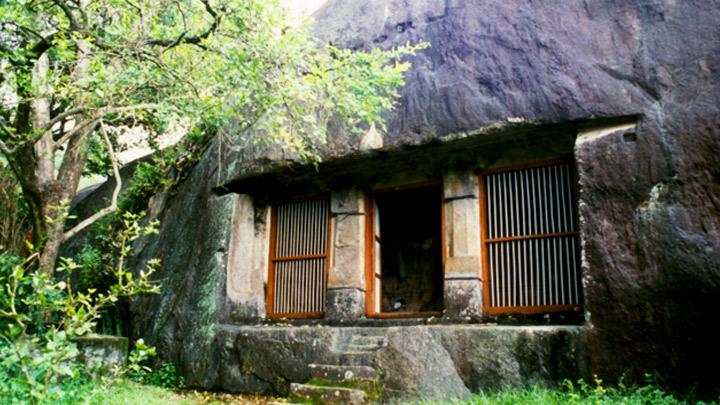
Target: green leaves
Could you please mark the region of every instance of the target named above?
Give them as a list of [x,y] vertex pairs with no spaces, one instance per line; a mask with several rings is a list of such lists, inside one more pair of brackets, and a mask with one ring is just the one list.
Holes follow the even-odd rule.
[[325,142],[327,122],[333,117],[342,119],[348,129],[355,130],[361,125],[375,124],[382,129],[382,113],[391,108],[409,65],[401,60],[422,49],[425,45],[407,46],[389,51],[356,52],[321,46],[310,37],[308,26],[290,27],[287,16],[277,1],[226,0],[222,1],[181,0],[128,2],[124,1],[90,2],[82,11],[88,23],[78,20],[79,12],[68,14],[54,2],[12,2],[0,9],[0,22],[11,28],[6,36],[0,37],[0,55],[13,63],[1,64],[3,73],[28,99],[42,95],[43,89],[33,85],[30,70],[19,65],[28,63],[32,66],[40,56],[33,51],[41,41],[47,44],[51,67],[46,81],[59,113],[81,105],[90,109],[83,116],[90,117],[104,109],[148,103],[158,104],[158,108],[130,110],[112,114],[101,113],[109,124],[121,126],[130,122],[145,127],[149,134],[162,133],[167,127],[163,122],[187,119],[191,127],[200,125],[210,130],[224,129],[232,120],[238,123],[236,134],[251,127],[262,142],[278,142],[308,157],[316,156],[314,149]]
[[0,294],[0,402],[11,397],[36,403],[57,400],[67,394],[58,386],[81,377],[82,366],[76,361],[79,353],[74,340],[91,332],[102,312],[121,298],[159,291],[159,287],[150,279],[160,264],[159,260],[151,260],[144,271],[135,277],[124,266],[124,260],[130,252],[130,243],[139,237],[153,234],[157,228],[157,221],[152,221],[145,225],[140,223],[144,214],[125,213],[122,217],[120,230],[110,239],[120,255],[112,271],[115,282],[106,291],[100,292],[92,287],[83,291],[76,291],[72,284],[72,272],[81,270],[81,265],[70,259],[61,259],[58,271],[63,280],[57,280],[33,271],[32,266],[36,254],[25,260],[10,257],[5,254],[0,255],[0,285],[3,290]]

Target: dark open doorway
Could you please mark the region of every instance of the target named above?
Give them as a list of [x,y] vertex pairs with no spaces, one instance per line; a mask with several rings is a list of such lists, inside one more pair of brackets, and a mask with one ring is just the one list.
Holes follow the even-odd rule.
[[372,266],[370,274],[369,314],[380,316],[385,315],[410,316],[423,313],[434,314],[443,310],[442,204],[440,184],[394,191],[376,193],[373,197],[372,221],[370,225],[372,243],[369,260]]

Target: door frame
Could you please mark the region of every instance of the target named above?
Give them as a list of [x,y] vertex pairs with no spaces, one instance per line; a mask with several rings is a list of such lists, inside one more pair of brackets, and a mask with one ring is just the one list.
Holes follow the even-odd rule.
[[[391,193],[410,189],[427,188],[439,186],[440,195],[441,237],[441,270],[444,284],[445,264],[447,254],[445,230],[445,212],[443,182],[439,178],[400,186],[381,188],[366,192],[364,201],[365,211],[365,276],[366,280],[365,299],[365,313],[368,318],[406,318],[437,317],[442,316],[442,311],[416,312],[400,312],[382,313],[381,308],[375,308],[375,294],[379,287],[375,282],[375,265],[376,261],[375,242],[375,198],[379,195]],[[382,281],[382,269],[380,273]]]

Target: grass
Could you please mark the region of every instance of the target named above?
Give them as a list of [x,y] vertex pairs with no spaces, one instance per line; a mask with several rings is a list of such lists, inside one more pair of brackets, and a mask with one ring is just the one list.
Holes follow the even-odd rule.
[[[521,404],[544,405],[612,405],[616,404],[631,405],[677,405],[690,403],[669,394],[651,384],[640,387],[626,387],[622,385],[611,387],[603,387],[601,381],[592,385],[582,382],[575,383],[565,382],[561,387],[551,388],[537,386],[525,387],[509,387],[493,391],[482,391],[462,400],[438,399],[423,399],[405,402],[409,404],[426,405],[445,404],[468,405],[512,405]],[[174,404],[185,405],[208,404],[265,404],[276,401],[284,403],[284,399],[265,396],[241,395],[190,390],[176,390],[147,385],[122,380],[109,386],[93,382],[88,382],[71,390],[73,395],[67,395],[64,399],[53,403],[62,405],[80,403],[94,405],[147,405]],[[357,387],[357,383],[346,383],[350,388],[378,388],[374,385]],[[330,381],[314,380],[315,385],[330,385]],[[697,402],[697,404],[718,404],[718,400],[714,402]]]
[[[674,405],[687,404],[690,403],[665,392],[661,389],[650,384],[640,387],[628,387],[621,385],[607,388],[602,386],[602,381],[596,382],[595,387],[582,382],[575,384],[566,381],[561,388],[550,388],[537,386],[527,387],[509,387],[494,391],[483,391],[473,395],[467,399],[451,401],[447,399],[438,400],[434,399],[422,400],[411,403],[424,405],[445,404],[450,403],[460,405],[512,405],[521,404],[544,405],[612,405],[616,404],[631,405]],[[717,404],[717,402],[697,402],[697,404]]]
[[[190,390],[186,389],[176,390],[154,386],[141,384],[125,380],[121,380],[109,386],[104,386],[98,383],[90,382],[79,389],[76,395],[66,397],[64,401],[57,402],[59,405],[82,403],[90,405],[164,405],[168,404],[189,405],[210,404],[214,405],[223,404],[265,404],[282,399],[273,397],[254,395],[243,395]],[[82,402],[77,400],[83,398]]]
[[132,405],[164,405],[170,403],[186,405],[199,403],[194,400],[178,394],[168,389],[124,381],[122,381],[103,390],[95,390],[90,399],[89,403],[93,405],[115,404]]

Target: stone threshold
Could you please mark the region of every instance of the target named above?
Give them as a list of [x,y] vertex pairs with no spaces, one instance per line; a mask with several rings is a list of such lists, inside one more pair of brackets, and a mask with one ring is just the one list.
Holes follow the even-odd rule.
[[537,332],[566,330],[569,331],[580,331],[585,329],[587,325],[502,325],[485,323],[465,324],[447,324],[425,325],[421,324],[413,325],[376,325],[372,326],[364,325],[328,325],[324,324],[310,325],[280,324],[266,324],[246,325],[226,323],[219,323],[215,326],[221,330],[232,332],[267,332],[275,330],[309,330],[316,329],[320,330],[329,329],[350,331],[355,330],[364,331],[362,330],[376,331],[381,334],[389,329],[400,329],[420,327],[425,327],[429,329],[454,329],[511,331],[509,330]]
[[561,313],[550,316],[504,316],[488,317],[482,320],[467,318],[428,317],[420,318],[362,318],[354,320],[336,321],[324,319],[296,319],[262,320],[242,322],[223,322],[230,325],[265,326],[320,326],[343,327],[379,327],[433,325],[451,325],[512,326],[582,326],[586,324],[583,316],[576,313]]

